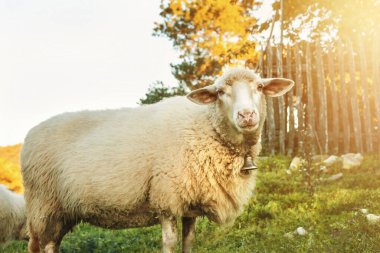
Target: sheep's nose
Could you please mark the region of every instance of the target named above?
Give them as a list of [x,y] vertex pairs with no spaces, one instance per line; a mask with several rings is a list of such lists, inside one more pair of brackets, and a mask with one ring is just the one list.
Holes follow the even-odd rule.
[[238,112],[238,120],[240,124],[239,125],[244,127],[247,126],[252,126],[256,124],[257,122],[257,115],[255,111],[251,110],[243,110]]
[[242,120],[250,120],[254,118],[256,113],[254,111],[244,110],[243,111],[239,111],[238,114],[239,119]]

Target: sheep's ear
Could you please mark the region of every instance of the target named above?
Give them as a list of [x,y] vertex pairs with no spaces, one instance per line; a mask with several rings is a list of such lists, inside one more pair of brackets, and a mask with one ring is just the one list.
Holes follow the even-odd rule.
[[216,101],[217,99],[217,90],[215,86],[211,85],[204,87],[193,91],[188,94],[187,97],[190,100],[195,103],[202,105],[208,104]]
[[294,85],[294,81],[289,79],[281,78],[264,78],[263,81],[263,93],[268,96],[272,97],[276,97],[284,95],[287,92],[291,90]]

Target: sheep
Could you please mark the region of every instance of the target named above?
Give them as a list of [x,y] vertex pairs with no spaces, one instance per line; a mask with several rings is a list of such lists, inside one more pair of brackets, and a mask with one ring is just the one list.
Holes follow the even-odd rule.
[[292,80],[279,78],[263,79],[250,70],[243,68],[233,68],[217,79],[214,84],[193,91],[185,97],[173,97],[152,105],[112,110],[65,113],[54,117],[32,128],[25,139],[21,154],[21,162],[25,193],[29,233],[29,252],[59,253],[59,246],[65,234],[81,221],[105,228],[116,229],[149,226],[161,223],[162,232],[163,252],[173,252],[177,242],[177,219],[182,219],[182,252],[190,252],[194,234],[196,218],[201,215],[219,224],[232,223],[240,213],[252,194],[255,186],[254,161],[261,149],[260,136],[266,115],[265,95],[273,97],[282,95],[291,89],[294,84]]
[[0,185],[0,245],[1,245],[10,240],[23,240],[28,239],[26,225],[25,202],[23,196],[15,193],[11,191],[4,185]]

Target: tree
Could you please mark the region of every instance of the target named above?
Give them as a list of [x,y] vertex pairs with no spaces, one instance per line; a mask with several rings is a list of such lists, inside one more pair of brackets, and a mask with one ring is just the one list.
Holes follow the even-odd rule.
[[[198,88],[212,83],[215,77],[219,75],[225,65],[238,64],[244,64],[250,66],[255,66],[258,60],[257,45],[260,33],[271,29],[271,17],[255,17],[255,12],[265,0],[161,0],[161,21],[155,24],[154,35],[159,36],[165,36],[173,42],[173,46],[180,51],[181,62],[171,65],[174,76],[184,85],[192,89]],[[371,40],[369,35],[376,34],[380,27],[380,0],[289,0],[284,2],[283,15],[284,33],[285,41],[296,42],[303,40],[312,41],[318,39],[323,41],[334,40],[338,38],[356,38],[360,36],[365,40]],[[274,0],[273,7],[279,14],[280,0]],[[275,21],[279,21],[280,15],[275,15]],[[276,33],[274,37],[280,37]]]
[[17,144],[12,146],[0,147],[0,184],[6,185],[9,189],[18,192],[23,192],[23,187],[19,161],[19,156],[21,148],[21,144]]
[[252,36],[253,32],[257,27],[256,22],[257,20],[253,17],[252,10],[261,4],[251,0],[177,0],[162,0],[161,5],[162,10],[160,14],[163,20],[155,24],[154,35],[159,36],[167,36],[173,43],[174,47],[180,51],[181,62],[177,64],[171,64],[174,76],[179,80],[181,84],[185,85],[191,89],[202,87],[208,85],[214,81],[214,78],[220,74],[223,67],[227,64],[231,64],[244,63],[249,64],[257,61],[256,44]]
[[152,104],[160,101],[165,98],[174,96],[185,95],[186,93],[185,89],[181,86],[175,87],[171,87],[165,86],[163,82],[161,81],[156,81],[148,90],[146,94],[145,93],[145,98],[141,98],[139,104]]
[[[380,28],[380,1],[376,0],[337,0],[333,1],[327,0],[289,0],[284,2],[283,16],[284,32],[284,36],[294,42],[302,40],[301,33],[310,40],[320,39],[323,40],[332,40],[338,38],[348,38],[367,37],[378,32]],[[280,0],[276,0],[273,4],[273,8],[277,11],[280,7]],[[260,31],[266,30],[271,21],[267,21],[262,24]],[[279,15],[275,19],[279,21]]]

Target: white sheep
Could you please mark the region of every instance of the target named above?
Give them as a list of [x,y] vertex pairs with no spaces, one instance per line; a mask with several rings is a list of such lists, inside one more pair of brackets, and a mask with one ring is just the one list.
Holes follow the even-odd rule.
[[31,237],[29,244],[29,252],[44,251],[48,253],[58,252],[62,237],[81,220],[103,227],[114,229],[147,226],[162,223],[163,252],[173,252],[177,241],[177,218],[181,218],[183,223],[183,252],[190,252],[196,217],[205,216],[217,223],[231,223],[241,212],[254,190],[256,172],[249,170],[254,168],[249,156],[255,159],[260,150],[260,136],[266,114],[265,95],[279,96],[291,89],[294,83],[287,79],[261,79],[252,71],[241,68],[231,70],[217,80],[216,84],[193,91],[187,97],[173,97],[156,104],[129,109],[67,113],[49,119],[30,130],[23,146],[21,157],[29,230]]
[[10,240],[18,240],[27,239],[26,219],[25,210],[25,203],[23,195],[17,194],[11,191],[4,185],[0,185],[0,245]]

